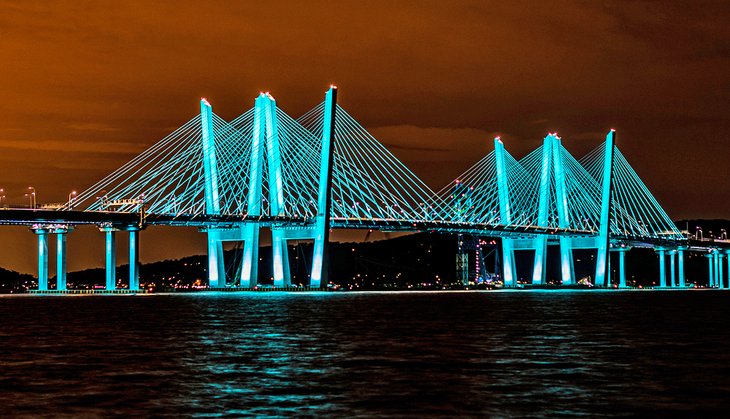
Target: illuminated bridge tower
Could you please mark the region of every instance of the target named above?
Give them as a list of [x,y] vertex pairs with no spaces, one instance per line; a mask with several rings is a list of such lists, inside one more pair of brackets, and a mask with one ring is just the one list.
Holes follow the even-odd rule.
[[[537,226],[544,227],[548,226],[549,193],[551,150],[553,143],[552,138],[552,134],[545,137],[543,145],[542,154],[539,189],[538,196],[538,207]],[[545,279],[547,244],[547,237],[540,236],[533,239],[533,245],[535,249],[535,255],[532,282],[534,284],[543,284]]]
[[[609,260],[610,240],[609,236],[612,193],[613,181],[613,169],[615,134],[615,130],[612,129],[606,136],[603,170],[601,182],[601,208],[599,228],[599,233],[596,242],[597,251],[595,281],[595,286],[608,286]],[[625,279],[625,266],[623,262],[624,252],[619,256],[623,259],[620,265],[621,277]],[[625,286],[625,282],[623,279],[619,284]]]
[[[218,186],[218,170],[215,145],[215,135],[213,127],[212,112],[211,106],[206,99],[201,99],[201,120],[204,178],[204,190],[206,215],[220,215],[220,202]],[[212,229],[207,231],[208,267],[208,275],[210,288],[225,287],[226,281],[222,242],[217,231]]]
[[[546,227],[550,226],[551,193],[553,189],[550,185],[554,184],[554,190],[558,223],[558,228],[568,228],[570,224],[568,205],[568,197],[566,185],[566,179],[561,152],[561,142],[557,134],[550,134],[545,137],[543,145],[538,197],[537,226]],[[532,284],[544,284],[546,279],[547,246],[548,242],[547,236],[540,236],[532,239],[532,246],[535,250],[535,255]],[[567,237],[560,237],[560,246],[561,276],[563,284],[572,284],[574,280],[571,239]]]
[[324,107],[318,184],[317,211],[314,224],[308,227],[291,229],[284,226],[272,227],[272,240],[274,247],[274,278],[275,286],[290,285],[289,270],[289,264],[286,241],[293,240],[314,239],[311,273],[310,272],[310,287],[315,288],[325,287],[328,283],[329,259],[329,240],[332,193],[332,177],[334,153],[335,123],[337,104],[337,89],[334,85],[326,92]]
[[[263,165],[265,152],[268,171],[267,175],[270,211],[272,216],[284,216],[284,197],[282,171],[282,164],[275,99],[269,93],[261,93],[255,102],[250,171],[248,198],[248,216],[262,216],[263,186]],[[260,225],[253,223],[247,223],[243,230],[244,249],[241,274],[241,286],[246,287],[253,287],[257,284],[258,270],[258,256]],[[286,286],[290,285],[289,263],[283,263],[288,257],[286,242],[282,240],[279,232],[272,228],[272,251],[274,263],[274,286]]]
[[[497,183],[499,207],[500,218],[500,222],[505,225],[512,224],[510,196],[507,178],[507,174],[504,156],[505,152],[503,143],[499,137],[494,138],[495,150],[495,159]],[[516,269],[513,239],[504,237],[501,241],[502,245],[502,270],[503,282],[505,287],[514,287],[516,284]]]
[[[558,215],[558,227],[562,229],[568,229],[570,226],[570,219],[568,207],[568,194],[566,184],[566,176],[561,153],[561,140],[557,135],[553,135],[552,142],[553,140],[552,154],[555,173],[555,181],[556,199]],[[570,285],[574,284],[573,245],[570,237],[561,236],[559,240],[560,256],[561,276],[563,285]]]
[[316,289],[328,284],[329,265],[329,238],[332,192],[332,174],[334,151],[335,125],[337,96],[337,88],[333,86],[326,92],[323,124],[318,195],[318,209],[314,231],[314,249],[310,285]]

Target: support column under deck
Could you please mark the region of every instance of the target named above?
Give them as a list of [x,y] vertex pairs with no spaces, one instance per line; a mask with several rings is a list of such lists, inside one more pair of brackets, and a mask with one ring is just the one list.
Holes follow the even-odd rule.
[[666,250],[662,248],[658,249],[659,257],[659,287],[664,288],[667,286],[666,280],[666,260],[665,258]]
[[207,231],[207,238],[208,260],[208,270],[209,288],[221,288],[226,286],[226,276],[223,255],[223,243],[219,240],[217,232],[213,231]]
[[618,288],[626,288],[626,253],[629,250],[623,250],[623,249],[618,252],[618,270],[619,268],[618,277]]
[[680,248],[679,247],[677,256],[678,260],[678,287],[682,288],[685,287],[685,282],[684,259],[684,253],[685,249],[684,248]]
[[57,231],[56,234],[57,241],[56,246],[56,256],[57,282],[56,289],[60,291],[65,291],[67,288],[67,259],[66,255],[67,231]]
[[129,290],[139,290],[139,230],[131,229],[129,232]]
[[259,232],[260,228],[258,224],[248,223],[244,227],[244,245],[240,282],[241,287],[248,288],[252,288],[257,285],[259,258]]
[[287,242],[282,232],[272,229],[272,256],[274,264],[273,263],[274,285],[276,287],[286,287],[291,285],[291,278]]
[[712,253],[711,253],[704,255],[707,257],[708,261],[708,287],[712,288],[713,287],[715,286],[714,282],[714,257]]
[[626,288],[627,286],[626,266],[625,263],[626,253],[631,249],[627,247],[622,247],[617,250],[619,257],[619,281],[618,288]]
[[504,287],[512,288],[516,286],[516,268],[513,239],[502,238],[501,242],[502,252],[502,272],[503,278],[502,278]]
[[725,280],[724,276],[722,269],[722,254],[719,250],[715,255],[715,270],[717,273],[717,287],[721,289],[725,287]]
[[568,237],[561,237],[559,241],[561,263],[562,285],[574,285],[575,281],[572,246],[572,240]]
[[45,229],[37,229],[33,231],[37,236],[38,267],[38,291],[44,291],[48,290],[48,239],[47,241],[48,231]]
[[670,273],[669,284],[668,282],[669,287],[674,287],[676,282],[676,271],[675,260],[676,250],[670,250],[669,252],[670,264]]
[[112,228],[104,228],[103,231],[105,234],[105,270],[106,274],[105,289],[108,290],[112,290],[116,289],[116,229]]

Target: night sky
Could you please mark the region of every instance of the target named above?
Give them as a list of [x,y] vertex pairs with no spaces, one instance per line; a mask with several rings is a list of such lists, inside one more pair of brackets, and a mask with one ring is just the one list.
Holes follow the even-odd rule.
[[[392,2],[283,2],[90,2],[74,0],[43,3],[0,1],[0,184],[11,204],[25,204],[25,188],[36,187],[39,203],[65,201],[71,190],[83,190],[198,113],[200,96],[209,98],[217,115],[231,120],[252,106],[258,91],[270,91],[284,111],[295,118],[322,100],[325,89],[332,83],[339,85],[339,103],[436,190],[491,150],[491,137],[501,134],[508,149],[517,159],[539,145],[546,132],[559,131],[565,146],[578,158],[601,143],[609,128],[616,128],[619,147],[673,218],[730,218],[730,180],[727,160],[730,155],[730,2],[601,1],[587,2]],[[142,237],[142,262],[204,252],[204,235],[193,232],[182,233],[146,231]],[[0,237],[0,266],[30,272],[35,271],[34,237],[23,228],[3,228]],[[101,234],[88,228],[69,237],[69,270],[102,265]],[[162,236],[177,237],[175,247],[160,245]]]

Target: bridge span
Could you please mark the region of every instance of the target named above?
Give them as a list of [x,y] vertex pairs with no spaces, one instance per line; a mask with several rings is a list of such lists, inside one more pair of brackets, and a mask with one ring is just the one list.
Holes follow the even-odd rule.
[[[311,288],[325,288],[329,279],[328,246],[331,229],[361,229],[391,231],[425,231],[500,238],[501,257],[499,278],[505,287],[517,286],[515,251],[529,251],[535,254],[530,284],[546,284],[547,245],[559,246],[561,281],[564,285],[576,284],[572,254],[575,249],[594,249],[597,255],[593,284],[598,287],[626,287],[625,254],[633,247],[652,247],[660,257],[659,287],[685,287],[684,262],[685,252],[701,252],[708,256],[711,287],[726,288],[723,264],[730,251],[727,242],[692,241],[680,232],[615,144],[616,132],[610,129],[604,143],[578,161],[565,148],[557,133],[548,134],[540,147],[519,160],[509,155],[501,138],[494,138],[494,149],[438,192],[431,189],[337,104],[337,88],[333,86],[326,92],[324,101],[296,120],[282,111],[269,93],[260,93],[252,108],[230,122],[215,115],[207,99],[200,100],[200,113],[136,157],[56,209],[0,209],[0,225],[26,225],[38,236],[38,290],[48,290],[48,235],[56,234],[57,290],[66,289],[66,237],[76,226],[96,225],[106,236],[106,289],[116,288],[116,232],[129,233],[130,278],[129,289],[139,289],[139,232],[150,225],[198,227],[207,237],[209,287],[222,288],[236,282],[246,289],[258,283],[259,237],[263,226],[271,230],[274,283],[277,288],[291,286],[287,240],[313,240],[314,247],[309,278]],[[236,278],[225,278],[222,243],[226,241],[243,241],[243,259]],[[611,251],[619,254],[619,280],[613,285],[608,274]]]

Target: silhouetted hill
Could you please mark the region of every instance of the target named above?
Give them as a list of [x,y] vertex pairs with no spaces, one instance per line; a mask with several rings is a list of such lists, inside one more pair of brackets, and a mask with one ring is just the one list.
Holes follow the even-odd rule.
[[36,279],[33,275],[20,273],[15,271],[0,268],[0,293],[9,293],[15,291],[31,288],[37,286]]

